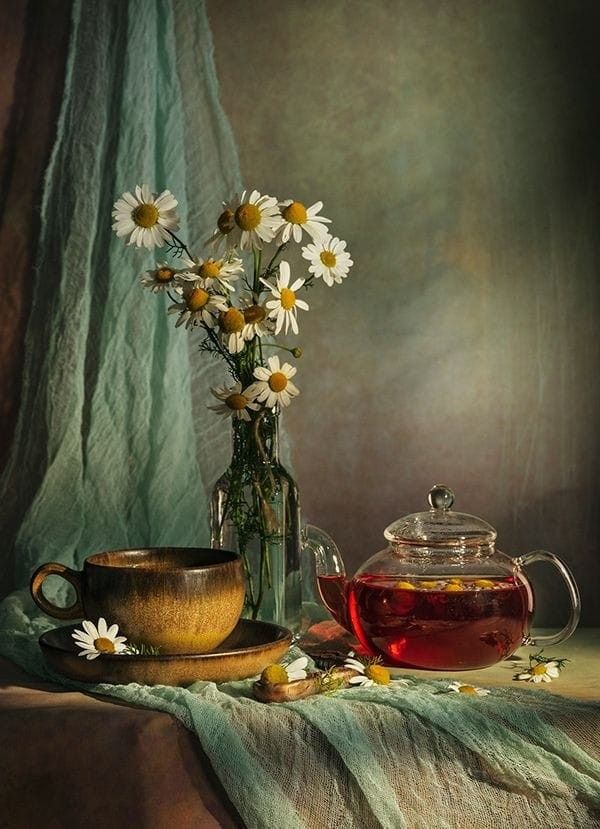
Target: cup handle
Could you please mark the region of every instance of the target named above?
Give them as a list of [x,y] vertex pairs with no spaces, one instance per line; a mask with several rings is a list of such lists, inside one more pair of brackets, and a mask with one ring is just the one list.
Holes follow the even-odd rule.
[[566,625],[554,635],[524,636],[523,645],[538,645],[547,646],[556,644],[563,641],[573,634],[578,624],[581,610],[580,594],[576,583],[568,567],[555,555],[549,552],[541,550],[535,550],[513,560],[519,569],[536,561],[545,561],[552,564],[558,569],[566,584],[571,602],[571,609],[569,618]]
[[[31,579],[30,586],[31,594],[35,602],[44,612],[53,617],[64,620],[81,618],[85,615],[81,595],[81,583],[82,573],[71,569],[58,562],[51,562],[43,565],[35,571]],[[56,606],[46,598],[42,591],[42,584],[48,575],[59,575],[72,585],[76,592],[76,602],[67,608]]]

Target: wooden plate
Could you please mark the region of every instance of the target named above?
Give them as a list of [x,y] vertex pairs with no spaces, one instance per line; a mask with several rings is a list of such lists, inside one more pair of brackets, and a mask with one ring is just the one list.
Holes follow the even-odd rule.
[[147,685],[170,685],[187,686],[199,680],[219,682],[243,679],[260,674],[267,665],[278,662],[290,645],[292,637],[291,631],[271,623],[242,619],[227,639],[214,652],[202,654],[167,654],[155,656],[133,656],[103,655],[92,660],[80,656],[71,634],[81,623],[56,628],[41,635],[39,642],[46,663],[55,672],[80,682],[93,683],[127,684],[132,682]]

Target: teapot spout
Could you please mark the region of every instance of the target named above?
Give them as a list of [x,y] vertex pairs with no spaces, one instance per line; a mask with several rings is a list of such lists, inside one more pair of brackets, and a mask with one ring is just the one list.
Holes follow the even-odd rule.
[[347,630],[351,632],[347,609],[348,582],[342,557],[336,544],[326,532],[308,523],[303,530],[303,554],[312,573],[312,578],[303,577],[303,592],[307,586],[307,582],[312,585],[316,584],[321,601],[336,621]]

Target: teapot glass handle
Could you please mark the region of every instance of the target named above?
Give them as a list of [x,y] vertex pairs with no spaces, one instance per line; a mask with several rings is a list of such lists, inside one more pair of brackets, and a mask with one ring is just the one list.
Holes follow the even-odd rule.
[[571,612],[566,625],[554,635],[539,635],[534,637],[529,635],[524,638],[523,645],[538,645],[547,646],[556,644],[570,637],[578,625],[581,609],[580,594],[576,583],[568,567],[555,555],[549,552],[541,550],[536,550],[514,559],[515,564],[520,568],[536,561],[545,561],[551,563],[558,569],[566,584],[571,602]]

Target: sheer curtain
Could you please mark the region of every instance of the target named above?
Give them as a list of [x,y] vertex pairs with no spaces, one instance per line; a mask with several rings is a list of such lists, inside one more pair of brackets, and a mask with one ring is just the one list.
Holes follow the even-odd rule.
[[2,567],[12,571],[12,585],[24,588],[35,566],[52,559],[77,567],[93,551],[120,546],[173,544],[190,545],[207,542],[207,493],[224,466],[229,438],[226,427],[204,414],[208,385],[217,367],[198,353],[195,337],[175,328],[165,312],[167,300],[141,290],[137,275],[166,257],[125,247],[111,232],[111,207],[116,196],[144,181],[157,190],[169,187],[179,199],[183,235],[197,248],[210,232],[220,200],[239,187],[239,165],[231,131],[219,103],[211,36],[204,3],[193,0],[112,0],[100,3],[74,2],[63,99],[53,153],[45,176],[38,255],[25,348],[22,402],[10,458],[1,483]]

